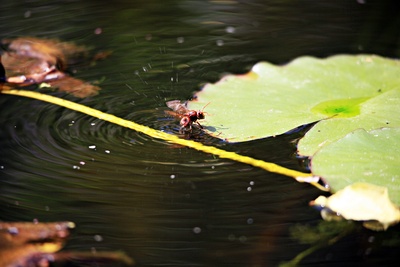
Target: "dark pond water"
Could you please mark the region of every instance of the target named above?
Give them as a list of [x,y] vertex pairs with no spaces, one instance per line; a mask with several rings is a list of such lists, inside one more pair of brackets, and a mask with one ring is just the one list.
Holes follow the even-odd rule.
[[[0,219],[7,221],[73,221],[78,225],[66,248],[70,250],[124,251],[137,261],[137,266],[276,266],[293,258],[308,247],[292,237],[292,229],[300,226],[317,225],[320,220],[319,212],[309,207],[308,202],[320,194],[316,189],[293,181],[289,178],[186,148],[178,147],[92,117],[39,101],[11,96],[1,95],[0,100],[0,177]],[[71,72],[77,77],[90,81],[101,81],[102,92],[96,97],[80,99],[61,93],[47,92],[161,130],[178,133],[177,122],[164,116],[165,100],[188,99],[207,82],[216,82],[223,74],[247,72],[255,62],[265,60],[281,65],[303,54],[323,57],[340,53],[372,53],[398,58],[400,49],[400,10],[396,1],[345,0],[341,1],[153,1],[27,1],[3,0],[0,12],[0,37],[32,36],[63,39],[92,47],[95,51],[113,50],[112,56],[92,66],[81,64],[72,66]],[[313,253],[302,262],[302,266],[392,266],[398,262],[399,240],[399,227],[380,233],[358,229],[332,246]],[[199,138],[201,142],[303,171],[302,163],[295,157],[295,141],[302,133],[240,144],[227,144],[204,135]],[[245,112],[257,116],[257,108]]]

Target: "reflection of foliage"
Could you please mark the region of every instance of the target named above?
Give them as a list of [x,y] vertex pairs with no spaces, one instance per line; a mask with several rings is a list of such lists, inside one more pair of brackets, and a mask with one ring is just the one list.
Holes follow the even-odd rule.
[[299,224],[291,228],[291,234],[293,238],[297,239],[299,243],[312,245],[311,247],[300,253],[293,259],[289,262],[283,263],[279,266],[284,267],[297,266],[303,258],[322,248],[333,244],[350,233],[355,229],[354,223],[347,221],[338,221],[334,222],[320,221],[317,226],[314,227],[309,225],[301,225]]
[[342,232],[346,229],[353,227],[353,223],[346,221],[338,221],[334,222],[320,221],[317,226],[314,227],[309,225],[304,225],[298,224],[291,228],[290,232],[293,238],[297,239],[300,243],[305,244],[314,244],[320,242],[324,242],[332,237],[336,236]]

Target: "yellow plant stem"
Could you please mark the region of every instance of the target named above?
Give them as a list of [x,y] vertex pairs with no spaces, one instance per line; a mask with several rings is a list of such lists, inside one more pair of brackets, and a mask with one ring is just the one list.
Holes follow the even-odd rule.
[[201,143],[190,140],[182,139],[177,136],[153,129],[149,127],[111,115],[89,107],[76,103],[56,97],[32,91],[20,90],[10,89],[12,90],[4,90],[0,93],[21,96],[36,99],[57,105],[89,115],[97,118],[106,121],[143,133],[149,136],[167,141],[171,143],[177,144],[195,149],[207,153],[219,156],[220,158],[224,158],[254,166],[265,170],[271,172],[295,178],[298,182],[308,182],[323,191],[327,191],[329,190],[320,185],[310,173],[305,173],[289,169],[276,164],[259,160],[246,156],[240,155],[236,153],[227,151],[211,146],[204,145]]

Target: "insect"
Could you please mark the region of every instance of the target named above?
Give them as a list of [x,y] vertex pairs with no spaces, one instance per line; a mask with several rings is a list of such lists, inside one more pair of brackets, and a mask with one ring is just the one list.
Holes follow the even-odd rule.
[[177,100],[174,100],[166,102],[166,105],[174,111],[173,115],[180,118],[181,131],[182,130],[187,130],[191,131],[193,123],[195,123],[202,129],[203,129],[202,125],[197,121],[205,118],[205,113],[203,110],[209,103],[203,107],[203,109],[198,111],[194,110],[189,110],[187,107],[187,102],[181,103],[181,101]]

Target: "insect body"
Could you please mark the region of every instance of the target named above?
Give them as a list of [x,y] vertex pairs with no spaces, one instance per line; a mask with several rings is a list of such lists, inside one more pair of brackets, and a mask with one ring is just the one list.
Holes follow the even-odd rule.
[[195,111],[197,110],[189,110],[187,107],[187,102],[181,103],[181,101],[177,100],[174,100],[166,102],[166,105],[173,110],[175,114],[172,114],[175,116],[180,118],[180,124],[183,130],[187,130],[188,128],[191,132],[193,123],[196,123],[200,128],[204,128],[201,125],[201,124],[197,121],[205,118],[205,115],[203,111],[204,109],[208,104],[201,110]]

